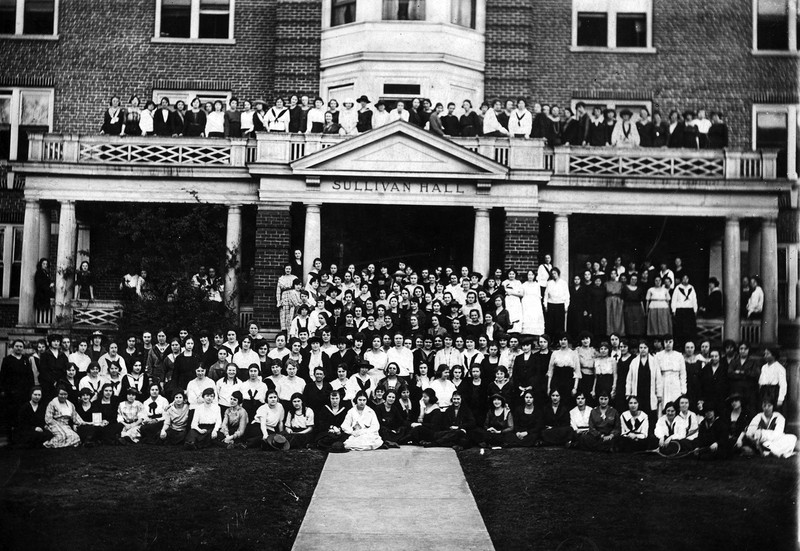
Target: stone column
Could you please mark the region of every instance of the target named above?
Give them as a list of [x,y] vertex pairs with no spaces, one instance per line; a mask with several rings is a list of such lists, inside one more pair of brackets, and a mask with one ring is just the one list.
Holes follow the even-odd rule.
[[76,210],[74,201],[63,201],[61,204],[59,224],[57,259],[55,274],[55,322],[57,326],[68,327],[72,322],[72,314],[71,301],[73,293],[73,288],[76,254],[77,232]]
[[504,270],[512,268],[517,270],[519,279],[525,280],[524,274],[529,270],[536,270],[539,250],[539,225],[538,212],[534,210],[505,207],[506,214],[504,232]]
[[553,262],[553,266],[559,268],[562,277],[565,281],[570,282],[569,261],[569,220],[567,214],[561,214],[557,213],[555,216],[554,229]]
[[733,340],[737,342],[741,339],[740,317],[741,307],[741,258],[740,225],[739,218],[732,217],[727,219],[725,224],[723,258],[723,289],[724,311],[724,338]]
[[778,277],[777,254],[777,222],[775,218],[765,218],[762,222],[761,260],[762,280],[764,295],[764,306],[762,316],[761,342],[766,343],[776,343],[778,335]]
[[226,305],[234,312],[238,315],[240,299],[239,292],[238,279],[237,275],[241,265],[241,249],[242,217],[240,205],[232,205],[228,207],[226,242],[226,266],[224,292],[224,300]]
[[475,218],[473,248],[473,256],[472,267],[473,271],[479,272],[485,277],[489,276],[490,266],[490,238],[491,234],[490,225],[490,210],[486,208],[475,208]]
[[260,326],[270,329],[278,329],[279,325],[276,292],[278,278],[283,272],[283,267],[289,259],[291,240],[291,226],[290,203],[277,203],[271,202],[259,204],[256,217],[255,271],[253,279],[253,300],[254,318]]
[[37,263],[39,259],[39,242],[38,235],[40,228],[40,208],[38,200],[26,199],[25,204],[23,235],[20,290],[20,295],[18,309],[18,325],[25,327],[35,326],[36,317],[34,303],[35,288],[34,279]]
[[51,226],[51,210],[48,208],[40,208],[39,219],[38,254],[39,258],[46,258],[50,261],[50,248]]
[[321,249],[321,225],[320,204],[309,203],[305,205],[306,211],[303,250],[303,282],[305,283],[308,274],[312,269],[314,259],[320,257]]
[[760,223],[756,221],[751,224],[749,233],[748,246],[748,271],[746,275],[749,277],[761,275],[761,239],[762,241]]

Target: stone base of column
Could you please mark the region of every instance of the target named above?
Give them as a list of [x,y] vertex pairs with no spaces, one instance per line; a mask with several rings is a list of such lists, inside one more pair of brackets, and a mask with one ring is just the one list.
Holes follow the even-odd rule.
[[539,220],[536,214],[522,216],[514,214],[506,214],[504,232],[504,270],[514,268],[518,273],[518,279],[525,281],[525,273],[529,270],[536,270],[538,265],[539,243]]
[[253,286],[253,297],[254,319],[261,327],[270,328],[276,328],[280,326],[275,293],[278,279],[283,272],[283,266],[289,259],[290,252],[291,228],[290,204],[280,205],[273,204],[259,205],[256,216],[255,259],[255,270]]

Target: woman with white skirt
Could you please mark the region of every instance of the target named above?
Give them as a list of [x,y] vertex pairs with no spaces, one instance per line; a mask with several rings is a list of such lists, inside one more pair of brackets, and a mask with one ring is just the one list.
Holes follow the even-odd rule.
[[527,273],[527,280],[522,285],[523,296],[521,300],[522,316],[522,333],[532,335],[542,335],[545,331],[545,326],[543,310],[541,300],[541,288],[539,284],[536,280],[536,275],[531,269]]

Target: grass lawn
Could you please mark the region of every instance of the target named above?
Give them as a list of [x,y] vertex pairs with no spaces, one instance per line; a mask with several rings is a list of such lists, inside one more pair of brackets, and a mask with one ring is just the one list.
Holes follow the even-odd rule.
[[41,549],[86,550],[126,549],[139,550],[163,549],[290,550],[326,459],[323,453],[310,450],[294,450],[284,454],[246,450],[211,449],[194,452],[172,447],[127,446],[80,449],[24,451],[0,449],[0,550],[37,550]]
[[720,462],[699,462],[692,458],[668,460],[654,455],[591,454],[572,450],[538,448],[530,450],[486,450],[485,455],[473,448],[459,454],[466,477],[497,550],[554,550],[558,549],[678,551],[698,549],[707,550],[767,551],[794,550],[797,530],[797,464],[795,460],[741,458]]

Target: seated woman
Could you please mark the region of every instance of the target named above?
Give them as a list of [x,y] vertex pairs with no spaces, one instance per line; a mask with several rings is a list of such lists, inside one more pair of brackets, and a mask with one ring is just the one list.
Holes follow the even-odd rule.
[[53,438],[53,434],[46,428],[45,413],[45,405],[41,404],[42,394],[42,390],[40,386],[35,386],[31,389],[29,402],[24,405],[19,411],[17,424],[14,433],[14,442],[18,447],[25,448],[39,448],[46,442]]
[[716,413],[717,406],[712,401],[707,401],[703,403],[704,420],[700,423],[698,436],[695,442],[696,446],[695,453],[699,459],[709,460],[712,459],[725,459],[728,455],[730,450],[727,444],[728,438],[728,430],[721,418],[718,417]]
[[372,408],[377,414],[379,408],[383,406],[385,393],[385,389],[382,387],[376,387],[374,390],[372,395],[368,401],[368,407]]
[[434,444],[440,446],[452,446],[456,451],[460,451],[470,446],[470,441],[474,436],[474,432],[477,426],[474,416],[467,405],[463,403],[463,397],[457,390],[451,397],[451,404],[443,413],[443,429],[435,433],[433,439]]
[[91,390],[92,394],[91,402],[93,402],[99,399],[102,387],[105,381],[103,377],[100,376],[100,371],[101,369],[99,363],[95,362],[91,362],[88,367],[86,375],[79,381],[79,390],[87,389]]
[[742,395],[735,393],[727,398],[728,406],[728,412],[724,417],[728,430],[728,440],[727,445],[731,453],[743,453],[747,455],[753,455],[754,449],[745,445],[744,439],[750,421],[750,417],[744,407],[744,399]]
[[57,396],[48,405],[45,411],[45,423],[47,430],[54,436],[42,444],[46,448],[77,447],[80,443],[80,437],[74,429],[80,426],[84,422],[78,415],[74,406],[68,399],[68,390],[62,386],[57,387]]
[[655,447],[655,441],[649,435],[649,419],[647,415],[639,409],[639,402],[637,396],[632,396],[628,398],[628,410],[622,413],[620,417],[620,437],[617,443],[618,449],[623,452],[636,452],[648,450]]
[[58,382],[68,390],[68,397],[69,401],[76,405],[80,402],[80,389],[79,385],[80,381],[77,374],[77,366],[74,364],[69,364],[66,370],[65,376]]
[[243,396],[240,391],[234,390],[228,398],[229,405],[224,414],[219,432],[217,436],[217,443],[226,446],[228,450],[236,447],[245,448],[244,439],[245,432],[248,425],[249,419],[247,412],[241,405],[243,401]]
[[668,402],[664,409],[664,415],[658,419],[653,433],[658,440],[659,449],[666,450],[676,441],[680,447],[686,436],[685,424],[681,419],[677,417],[677,409],[674,402]]
[[138,401],[139,391],[133,387],[129,387],[125,394],[127,399],[119,404],[117,414],[117,423],[119,424],[120,434],[118,440],[120,444],[138,443],[140,436],[139,428],[143,420],[144,409],[142,403]]
[[592,409],[589,418],[589,431],[579,438],[579,447],[591,451],[603,451],[610,452],[614,450],[616,442],[620,433],[618,413],[614,408],[609,406],[610,396],[610,391],[603,389],[597,394],[598,406]]
[[281,434],[284,428],[285,411],[282,405],[279,401],[277,391],[271,390],[267,392],[266,403],[258,408],[248,430],[252,431],[251,427],[255,424],[259,430],[249,435],[247,445],[251,447],[259,445],[266,450],[274,449],[273,445],[283,446],[286,442],[285,438]]
[[291,409],[287,414],[285,420],[285,433],[291,447],[296,448],[304,448],[310,444],[313,434],[315,414],[314,416],[314,410],[304,404],[302,393],[294,393],[291,397]]
[[181,390],[174,394],[172,403],[164,413],[164,424],[160,434],[160,438],[163,443],[174,445],[179,445],[184,443],[189,429],[189,413],[190,409],[186,400],[186,395],[185,391]]
[[[410,431],[411,423],[418,420],[420,411],[420,401],[414,401],[411,395],[411,391],[408,385],[402,385],[399,390],[399,396],[397,400],[397,407],[400,414],[406,427],[406,432]],[[403,442],[402,438],[399,442]]]
[[413,402],[419,403],[422,399],[424,390],[430,387],[431,383],[431,379],[428,375],[428,366],[424,363],[420,363],[417,367],[417,374],[410,378],[409,384],[410,396]]
[[87,388],[83,388],[80,392],[80,399],[76,406],[76,411],[83,421],[83,424],[77,428],[83,447],[93,447],[94,445],[102,443],[99,433],[103,422],[102,415],[96,406],[92,401],[93,394],[91,390]]
[[456,389],[452,382],[450,380],[450,369],[445,363],[438,366],[436,373],[436,379],[430,383],[430,387],[436,394],[437,398],[437,402],[441,410],[444,411],[451,405],[451,398]]
[[541,421],[539,413],[534,408],[534,390],[528,389],[523,394],[523,405],[518,408],[514,414],[514,430],[506,434],[505,439],[505,444],[510,447],[532,447],[539,441],[541,429]]
[[570,410],[570,425],[574,432],[574,437],[573,442],[577,442],[577,439],[589,431],[589,424],[592,408],[587,406],[586,401],[587,397],[585,391],[579,389],[575,395],[576,406]]
[[342,431],[350,436],[344,442],[345,449],[359,451],[367,451],[384,447],[383,442],[379,434],[380,426],[378,419],[374,411],[367,406],[368,397],[366,391],[358,391],[354,401],[355,405],[347,413],[341,427]]
[[[249,378],[238,385],[238,389],[242,392],[243,398],[242,407],[248,412],[248,418],[252,421],[255,417],[257,410],[265,404],[267,393],[270,391],[267,384],[260,379],[258,366],[250,366],[248,372]],[[282,379],[284,376],[280,374],[281,368],[280,364],[274,364],[272,367],[273,371],[277,371],[278,374]],[[275,388],[270,389],[275,392]]]
[[143,371],[142,361],[137,359],[133,361],[129,372],[123,377],[122,386],[122,394],[126,395],[128,389],[133,388],[137,391],[136,401],[142,402],[147,399],[149,392],[149,377]]
[[407,436],[408,426],[405,422],[401,414],[397,405],[397,390],[390,388],[386,393],[383,403],[376,410],[376,414],[380,423],[379,435],[388,447],[398,447],[398,442],[402,440]]
[[574,432],[570,424],[570,415],[568,410],[561,402],[561,396],[558,388],[553,388],[550,392],[550,405],[546,406],[542,414],[542,421],[541,444],[548,445],[558,445],[563,446],[569,444],[573,437]]
[[343,448],[342,442],[349,436],[342,431],[341,427],[349,408],[343,407],[343,389],[338,390],[332,390],[329,395],[329,404],[322,409],[316,421],[316,446],[323,450],[329,450],[337,446]]
[[402,383],[403,385],[403,380],[398,377],[398,372],[399,368],[397,362],[389,362],[386,367],[386,376],[378,382],[377,387],[382,387],[387,392],[390,390],[397,390]]
[[767,393],[762,401],[762,411],[752,419],[747,429],[745,438],[750,443],[764,456],[773,455],[777,457],[787,458],[794,455],[798,437],[794,435],[785,433],[785,419],[782,414],[774,410],[775,406],[775,398]]
[[[514,394],[514,386],[510,380],[508,371],[505,366],[499,366],[495,372],[495,379],[488,386],[487,392],[490,397],[497,394],[502,396],[506,404],[509,404]],[[489,405],[491,405],[491,398],[489,401]]]
[[160,393],[160,385],[156,382],[152,382],[149,388],[149,398],[143,402],[143,406],[142,423],[139,428],[142,443],[155,444],[159,442],[159,436],[164,424],[164,413],[169,407],[169,402]]
[[491,446],[502,446],[505,442],[507,435],[514,432],[514,424],[513,417],[507,406],[507,402],[504,396],[500,394],[495,394],[490,397],[491,408],[490,406],[483,428],[476,429],[473,438],[482,449]]
[[190,450],[195,450],[207,447],[216,439],[221,426],[221,418],[220,411],[215,399],[215,390],[212,388],[207,388],[202,391],[202,397],[203,403],[196,406],[193,412],[190,430],[186,438],[185,447]]
[[435,433],[442,430],[442,414],[437,402],[438,400],[435,391],[430,388],[426,388],[422,393],[419,416],[414,422],[410,424],[411,429],[408,437],[404,443],[410,442],[421,445],[430,444],[433,440]]

